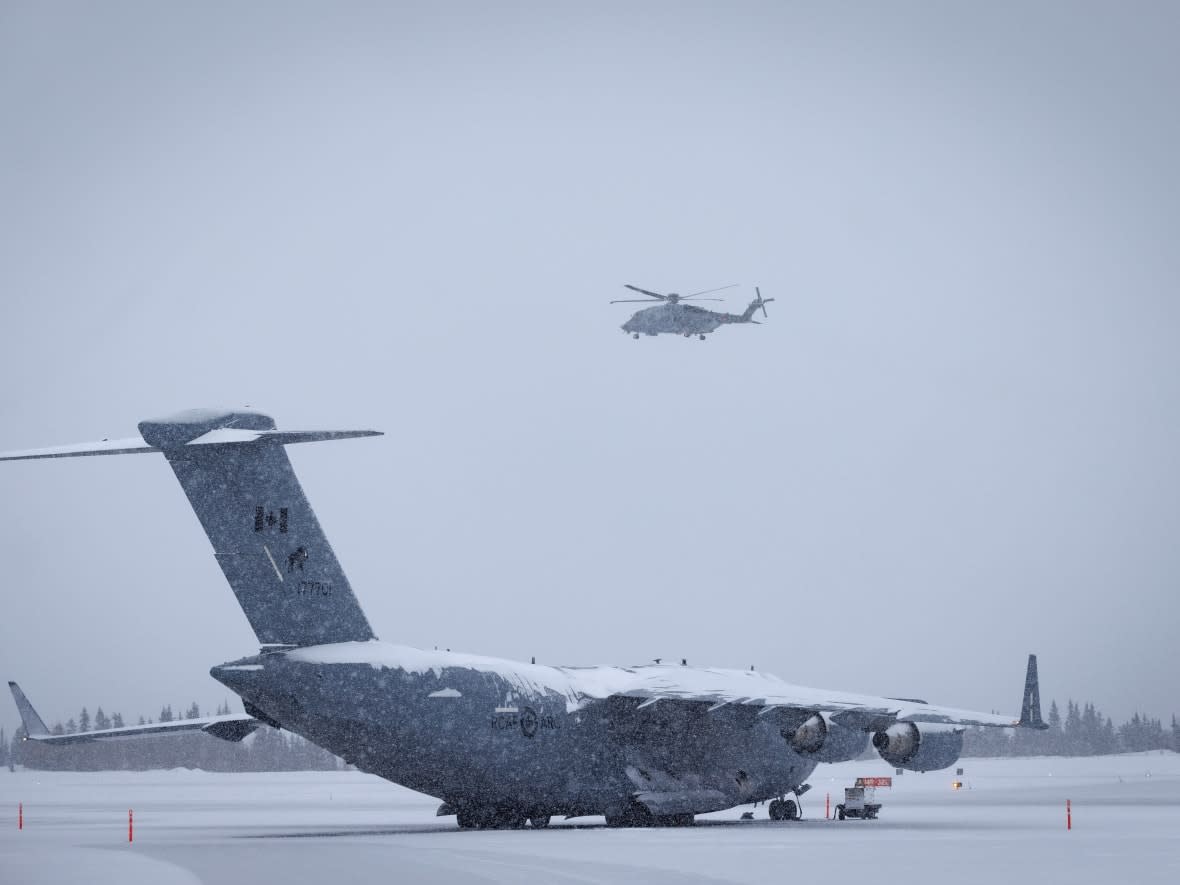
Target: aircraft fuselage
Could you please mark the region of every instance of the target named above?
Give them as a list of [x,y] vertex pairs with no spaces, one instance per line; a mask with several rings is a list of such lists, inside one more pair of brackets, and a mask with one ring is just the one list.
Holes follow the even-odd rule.
[[638,311],[621,327],[626,333],[637,334],[656,335],[662,333],[689,335],[711,333],[724,324],[744,321],[740,315],[712,311],[692,305],[675,303],[658,305]]
[[632,795],[657,793],[667,814],[702,813],[784,795],[803,783],[817,764],[790,749],[773,717],[759,717],[757,709],[735,705],[711,710],[707,704],[646,704],[633,697],[580,697],[567,669],[471,657],[370,642],[350,645],[364,654],[341,653],[342,646],[324,646],[268,653],[212,668],[212,675],[269,718],[367,771],[458,806],[481,803],[518,808],[529,814],[620,814]]

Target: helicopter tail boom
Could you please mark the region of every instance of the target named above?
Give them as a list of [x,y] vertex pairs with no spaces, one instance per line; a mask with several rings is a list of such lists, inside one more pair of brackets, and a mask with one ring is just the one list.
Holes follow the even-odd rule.
[[756,286],[756,297],[748,306],[740,317],[740,322],[755,322],[752,318],[756,311],[761,307],[764,317],[768,315],[764,305],[775,300],[775,298],[763,299],[760,293],[760,289]]

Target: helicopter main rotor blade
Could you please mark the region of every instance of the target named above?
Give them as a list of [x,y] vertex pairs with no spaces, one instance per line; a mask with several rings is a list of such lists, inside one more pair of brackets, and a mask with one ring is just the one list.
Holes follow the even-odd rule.
[[653,297],[662,300],[666,300],[667,296],[662,294],[643,289],[630,284],[624,284],[624,287]]
[[725,299],[713,298],[703,298],[691,296],[680,297],[679,301],[700,301],[723,302]]
[[620,299],[610,301],[611,304],[618,303],[644,303],[651,304],[660,303],[663,299],[658,300],[648,299]]
[[727,289],[736,287],[741,284],[731,284],[726,286],[695,292],[681,298],[683,300],[690,297],[707,294]]

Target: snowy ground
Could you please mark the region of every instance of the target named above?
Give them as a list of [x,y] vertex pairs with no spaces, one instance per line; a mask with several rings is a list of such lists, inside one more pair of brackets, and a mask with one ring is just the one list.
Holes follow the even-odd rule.
[[[857,775],[891,774],[881,761],[822,766],[815,774],[800,823],[770,823],[760,806],[752,823],[737,820],[745,808],[703,817],[692,829],[610,830],[591,817],[541,831],[459,832],[452,818],[434,818],[437,801],[358,773],[216,774],[178,770],[141,773],[0,772],[0,883],[46,883],[210,883],[318,882],[533,883],[765,883],[796,878],[916,884],[1005,880],[1078,883],[1175,882],[1180,878],[1180,755],[1155,753],[1081,759],[962,760],[964,788],[952,791],[953,771],[895,778],[894,789],[879,791],[885,805],[880,821],[824,821],[824,793],[836,798]],[[127,844],[127,808],[135,809],[135,844]],[[1065,799],[1072,800],[1074,829],[1065,829]],[[25,829],[17,830],[17,802],[25,803]]]

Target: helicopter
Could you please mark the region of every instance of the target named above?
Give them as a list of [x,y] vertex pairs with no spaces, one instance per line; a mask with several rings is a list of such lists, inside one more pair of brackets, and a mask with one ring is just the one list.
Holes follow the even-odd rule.
[[715,331],[719,326],[734,323],[760,323],[751,317],[759,307],[767,317],[765,305],[775,299],[762,299],[759,288],[755,287],[756,297],[742,314],[724,313],[682,303],[691,300],[718,301],[723,299],[700,297],[737,286],[736,284],[689,294],[683,296],[677,293],[662,294],[640,288],[630,284],[623,284],[627,288],[650,297],[642,299],[625,299],[613,300],[609,303],[653,303],[654,306],[638,311],[620,328],[637,340],[641,333],[652,337],[662,333],[680,334],[687,338],[695,334],[703,341],[708,333]]

